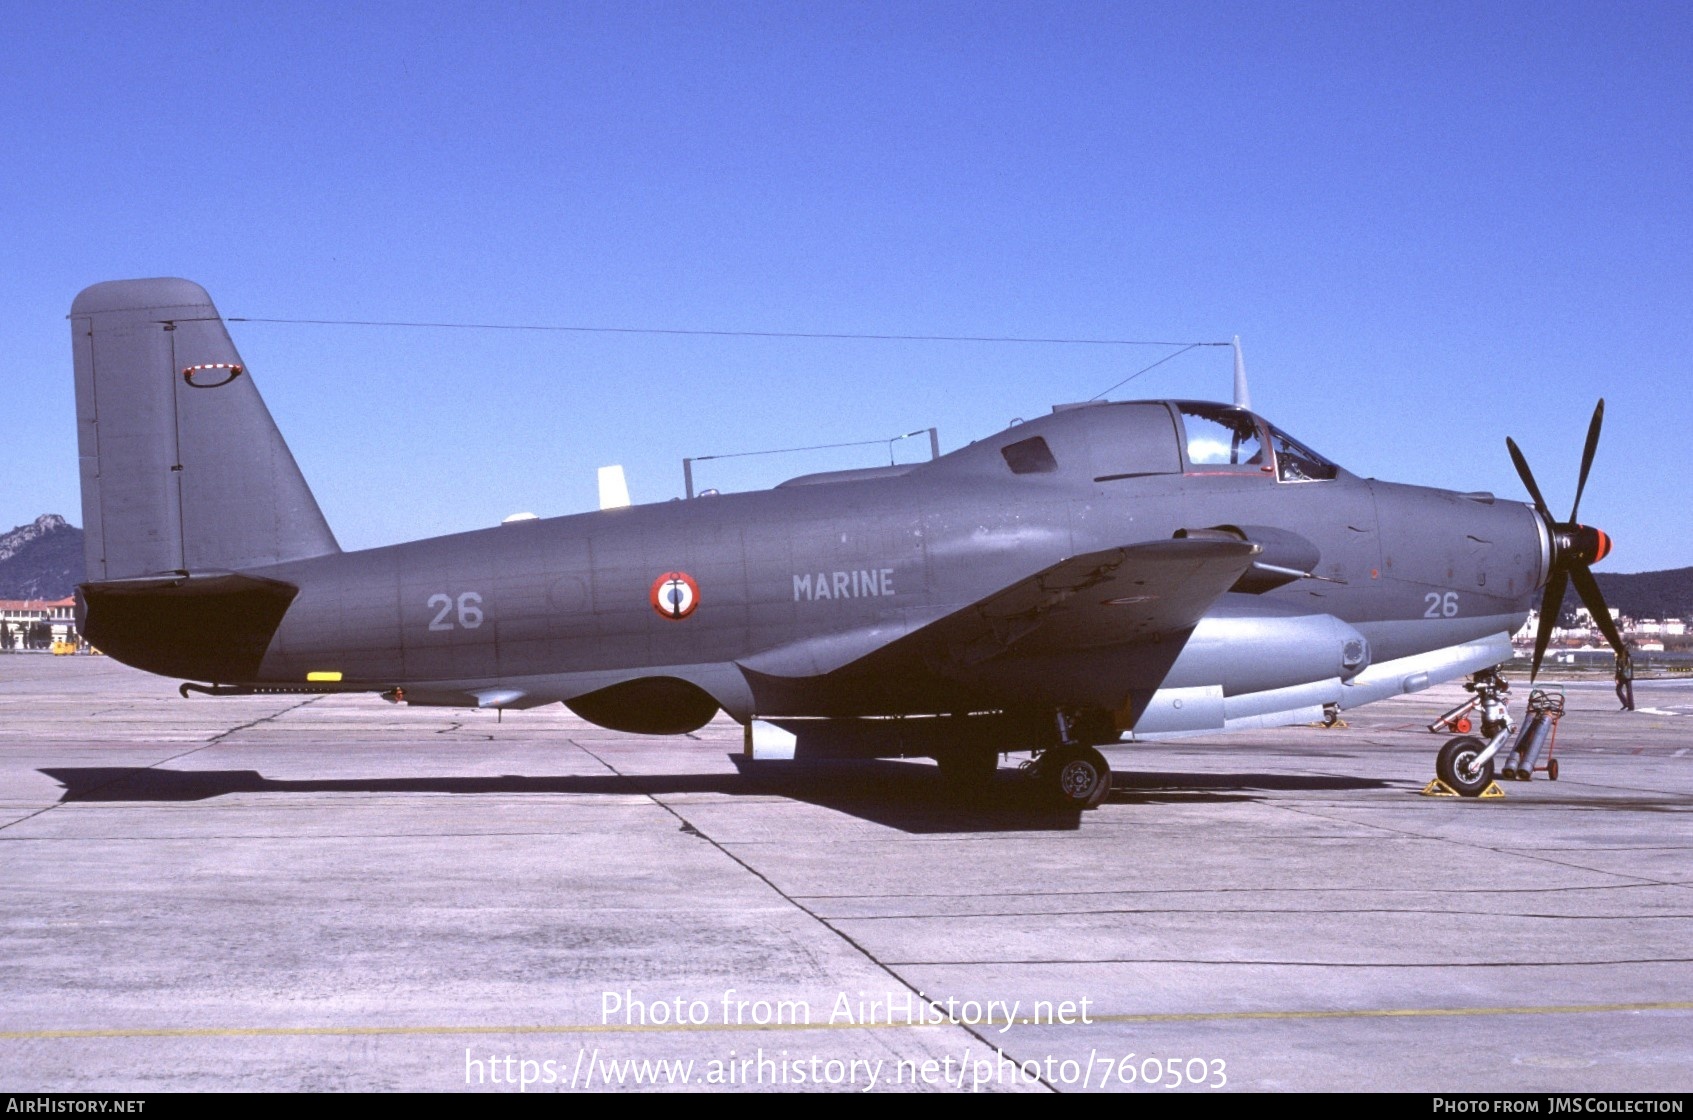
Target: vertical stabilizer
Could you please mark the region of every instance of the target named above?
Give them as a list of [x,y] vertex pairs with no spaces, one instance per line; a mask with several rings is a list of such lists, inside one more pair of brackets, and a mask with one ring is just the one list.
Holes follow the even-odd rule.
[[238,570],[336,552],[339,547],[208,295],[199,285],[178,278],[104,282],[81,291],[71,309],[87,578],[92,582],[178,571]]

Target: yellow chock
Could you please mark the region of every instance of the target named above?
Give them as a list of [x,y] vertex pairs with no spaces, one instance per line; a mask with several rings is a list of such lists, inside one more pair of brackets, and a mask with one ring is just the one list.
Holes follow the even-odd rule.
[[[1426,785],[1420,792],[1422,796],[1445,797],[1458,797],[1463,796],[1457,791],[1440,779],[1436,778]],[[1505,792],[1496,782],[1492,782],[1478,795],[1478,799],[1501,799],[1507,796]]]

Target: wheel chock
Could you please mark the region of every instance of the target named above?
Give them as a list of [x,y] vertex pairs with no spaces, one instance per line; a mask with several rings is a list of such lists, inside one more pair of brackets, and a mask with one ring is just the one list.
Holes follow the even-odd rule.
[[[1444,797],[1462,797],[1457,791],[1440,779],[1436,778],[1426,785],[1420,792],[1421,796]],[[1491,783],[1479,794],[1477,799],[1500,799],[1506,796],[1505,792],[1496,781]]]

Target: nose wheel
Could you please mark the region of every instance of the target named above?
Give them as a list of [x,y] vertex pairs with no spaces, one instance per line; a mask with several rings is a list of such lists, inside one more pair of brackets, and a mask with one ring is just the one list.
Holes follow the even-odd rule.
[[1491,758],[1477,766],[1477,760],[1488,748],[1483,740],[1470,736],[1462,736],[1449,740],[1437,754],[1436,767],[1438,777],[1454,791],[1464,797],[1477,797],[1489,786],[1493,778],[1493,763]]

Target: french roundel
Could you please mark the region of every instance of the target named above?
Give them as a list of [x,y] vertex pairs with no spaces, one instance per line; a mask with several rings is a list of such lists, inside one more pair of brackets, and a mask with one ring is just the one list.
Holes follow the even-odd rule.
[[694,579],[685,572],[667,572],[657,578],[651,587],[650,601],[655,611],[667,619],[678,620],[688,617],[696,609],[699,599],[699,588]]

